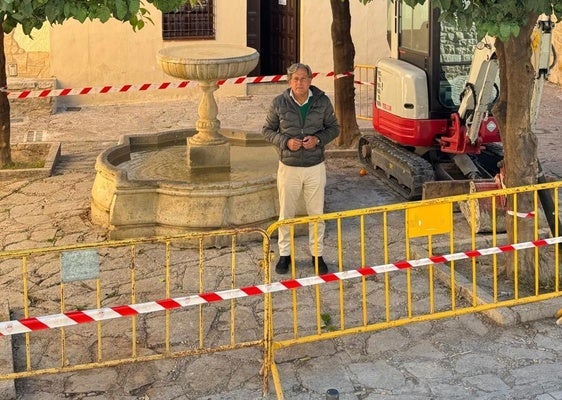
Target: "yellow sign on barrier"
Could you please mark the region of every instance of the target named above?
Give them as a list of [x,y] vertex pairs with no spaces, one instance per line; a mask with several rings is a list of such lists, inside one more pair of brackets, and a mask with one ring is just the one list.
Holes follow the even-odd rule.
[[407,233],[409,237],[417,237],[441,234],[446,234],[452,232],[452,203],[446,203],[444,204],[438,204],[424,205],[419,207],[406,210],[406,219]]

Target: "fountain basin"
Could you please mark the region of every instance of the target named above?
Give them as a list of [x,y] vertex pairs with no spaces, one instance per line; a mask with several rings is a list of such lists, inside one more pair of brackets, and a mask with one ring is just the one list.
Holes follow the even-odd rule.
[[208,43],[192,43],[178,46],[167,47],[160,50],[157,56],[157,60],[162,70],[168,75],[183,79],[203,81],[219,81],[217,80],[239,77],[245,75],[253,69],[257,65],[259,58],[259,53],[254,49],[249,47],[230,44],[214,43],[211,45]]
[[157,236],[251,226],[265,227],[278,217],[278,198],[276,186],[277,155],[275,149],[263,140],[259,134],[226,129],[221,130],[221,134],[229,140],[231,155],[231,172],[190,175],[185,166],[185,140],[196,134],[196,130],[185,129],[155,133],[155,134],[124,135],[117,146],[108,149],[99,155],[96,161],[96,176],[92,190],[91,213],[92,222],[108,229],[111,239]]

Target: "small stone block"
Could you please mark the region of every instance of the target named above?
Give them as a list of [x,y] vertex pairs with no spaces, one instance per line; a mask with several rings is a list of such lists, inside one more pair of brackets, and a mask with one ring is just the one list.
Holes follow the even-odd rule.
[[205,171],[230,171],[230,144],[226,143],[215,145],[195,145],[188,142],[186,151],[187,169],[192,172]]

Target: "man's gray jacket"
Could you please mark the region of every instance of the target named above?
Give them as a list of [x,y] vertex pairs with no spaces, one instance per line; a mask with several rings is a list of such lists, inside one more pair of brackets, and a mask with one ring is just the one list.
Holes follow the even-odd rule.
[[[265,125],[262,130],[265,140],[276,146],[282,163],[289,166],[308,167],[321,163],[324,159],[324,150],[326,145],[337,137],[340,129],[330,100],[326,94],[315,86],[310,86],[313,95],[309,98],[310,105],[305,119],[303,122],[298,104],[290,97],[290,89],[286,90],[274,99],[267,114]],[[292,138],[302,139],[308,135],[314,135],[321,141],[315,148],[306,150],[302,147],[296,151],[288,150],[287,141]]]

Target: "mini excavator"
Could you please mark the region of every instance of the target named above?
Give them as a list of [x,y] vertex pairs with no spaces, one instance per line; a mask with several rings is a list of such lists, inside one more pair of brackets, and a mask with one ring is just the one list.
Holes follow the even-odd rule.
[[[388,0],[388,22],[387,37],[391,52],[390,57],[382,59],[376,64],[373,110],[373,125],[375,133],[361,136],[358,146],[359,157],[367,170],[383,178],[390,186],[407,200],[460,194],[454,183],[493,179],[499,172],[499,164],[504,156],[497,123],[491,111],[494,103],[499,98],[498,66],[493,37],[488,36],[478,41],[475,29],[460,32],[457,27],[439,19],[440,11],[427,0],[423,5],[409,6],[402,0]],[[537,20],[534,35],[536,47],[532,61],[536,71],[534,116],[539,103],[542,87],[555,58],[551,43],[551,34],[554,24],[546,15]],[[433,193],[425,193],[430,182],[441,183],[434,186]]]

